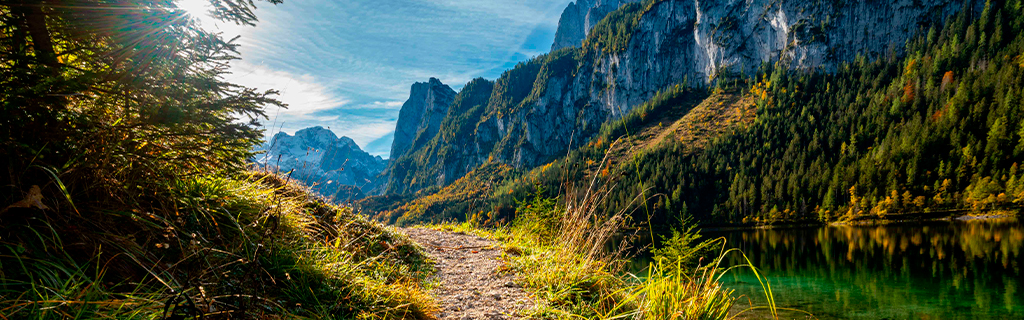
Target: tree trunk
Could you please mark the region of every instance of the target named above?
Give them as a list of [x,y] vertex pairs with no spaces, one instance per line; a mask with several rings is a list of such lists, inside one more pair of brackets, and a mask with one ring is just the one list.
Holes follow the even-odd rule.
[[[61,77],[61,65],[57,59],[50,30],[46,20],[47,16],[44,9],[45,2],[34,0],[23,0],[12,6],[12,11],[22,19],[18,28],[26,30],[31,41],[28,45],[31,49],[34,57],[29,58],[27,62],[44,66],[50,72],[44,73],[44,77],[51,77],[57,79]],[[43,92],[38,92],[40,96],[38,101],[55,110],[65,110],[68,102],[65,93],[61,85],[56,85]],[[23,36],[25,31],[19,31]],[[27,55],[20,55],[26,58]]]
[[54,73],[58,72],[57,68],[59,67],[48,28],[46,22],[46,16],[42,9],[42,3],[30,3],[33,1],[27,1],[15,6],[16,10],[23,16],[28,32],[32,40],[32,48],[38,62],[52,68]]

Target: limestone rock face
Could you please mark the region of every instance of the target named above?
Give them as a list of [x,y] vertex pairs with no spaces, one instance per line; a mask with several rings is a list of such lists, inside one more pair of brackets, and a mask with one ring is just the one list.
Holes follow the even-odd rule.
[[276,134],[265,149],[266,153],[255,161],[287,176],[290,171],[291,178],[300,180],[322,195],[329,197],[335,195],[341,186],[353,186],[366,192],[376,185],[376,178],[385,168],[387,161],[378,156],[372,156],[364,151],[349,137],[338,137],[329,130],[318,126],[297,131],[294,136],[283,132]]
[[493,82],[478,78],[468,83],[454,98],[452,103],[447,108],[447,114],[429,137],[422,130],[406,153],[391,159],[385,173],[381,179],[382,183],[378,189],[371,192],[375,194],[398,194],[411,193],[427,187],[448,185],[482,162],[477,159],[481,156],[475,153],[478,149],[471,147],[475,135],[473,130],[483,108],[487,103],[493,88]]
[[454,99],[456,92],[436,78],[430,78],[428,82],[416,83],[412,85],[410,97],[403,105],[400,111],[390,155],[390,159],[397,159],[416,146],[421,145],[435,136],[440,128],[441,123]]
[[[831,71],[843,62],[851,61],[859,55],[870,60],[900,55],[907,40],[920,33],[927,33],[927,27],[959,11],[964,2],[959,0],[930,0],[847,1],[751,0],[743,1],[667,0],[655,3],[641,17],[627,47],[619,52],[602,55],[594,65],[592,75],[612,84],[607,91],[589,88],[591,98],[607,109],[628,109],[646,100],[657,90],[684,81],[696,86],[708,84],[725,70],[735,73],[753,74],[764,63],[786,62],[790,68],[807,70],[816,69]],[[970,11],[985,3],[979,0]]]
[[551,50],[552,52],[563,48],[579,46],[587,36],[592,28],[609,13],[619,8],[622,4],[639,1],[641,0],[577,0],[575,3],[571,2],[563,12],[559,20]]

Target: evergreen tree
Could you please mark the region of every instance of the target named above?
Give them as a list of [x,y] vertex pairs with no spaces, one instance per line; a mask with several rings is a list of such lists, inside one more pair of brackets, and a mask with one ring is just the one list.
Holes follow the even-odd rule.
[[[88,194],[89,200],[139,201],[126,195],[143,189],[159,193],[163,184],[173,177],[242,166],[262,134],[256,122],[265,116],[263,106],[283,104],[273,99],[274,91],[261,92],[224,81],[230,60],[238,59],[237,44],[199,27],[197,22],[171,0],[69,0],[63,1],[7,0],[0,2],[0,112],[0,165],[12,174],[0,175],[0,182],[10,195],[19,195],[31,185],[47,185],[51,178],[60,177],[72,197]],[[256,24],[255,2],[213,0],[213,14],[222,20],[244,25]],[[267,0],[274,5],[282,0]]]

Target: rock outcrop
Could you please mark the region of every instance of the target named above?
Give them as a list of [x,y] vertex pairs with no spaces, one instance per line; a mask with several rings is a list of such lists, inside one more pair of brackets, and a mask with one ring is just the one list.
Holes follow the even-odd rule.
[[595,25],[609,13],[616,10],[624,4],[640,1],[641,0],[578,0],[575,2],[571,2],[563,12],[560,17],[551,51],[556,51],[563,48],[579,46],[587,36],[589,32]]
[[434,137],[440,128],[441,123],[454,99],[456,92],[436,78],[430,78],[428,82],[419,82],[412,85],[409,99],[403,105],[400,111],[390,155],[390,159],[397,159],[416,146],[420,146]]
[[[266,151],[257,162],[262,165],[266,165],[269,169],[302,181],[320,194],[328,197],[336,195],[340,186],[354,186],[365,192],[376,186],[376,177],[385,169],[387,161],[378,156],[372,156],[364,151],[349,137],[338,137],[329,130],[318,126],[299,130],[293,136],[283,132],[276,134],[264,150]],[[345,193],[348,198],[362,194],[349,191]]]
[[373,194],[394,194],[411,193],[430,186],[442,186],[448,184],[461,177],[481,163],[477,153],[480,149],[473,146],[476,124],[475,119],[479,119],[484,106],[488,103],[493,87],[493,82],[478,78],[468,83],[455,97],[447,110],[447,114],[428,140],[420,140],[427,134],[423,131],[417,136],[412,149],[398,157],[391,159],[383,178],[386,182],[381,185],[381,190],[375,190]]
[[[408,182],[401,188],[389,188],[387,192],[408,193],[428,187],[446,185],[487,161],[497,161],[522,169],[529,169],[565,155],[568,150],[592,137],[604,122],[621,116],[667,87],[681,84],[703,88],[731,74],[753,75],[764,64],[776,64],[793,69],[831,71],[842,63],[861,57],[871,60],[900,56],[906,42],[916,35],[927,33],[930,27],[942,24],[947,17],[965,8],[962,0],[807,1],[789,0],[704,1],[700,0],[659,0],[626,4],[592,28],[584,46],[562,49],[520,64],[497,80],[486,106],[476,112],[449,113],[442,123],[458,123],[458,132],[469,132],[472,141],[467,143],[464,136],[456,135],[454,140],[434,136],[429,148],[412,146],[407,152],[427,161],[405,162],[402,171],[389,179]],[[559,29],[565,40],[578,33],[574,26],[582,24],[584,34],[594,22],[586,20],[596,4],[613,2],[582,0],[570,5],[564,14]],[[966,9],[980,11],[985,1],[969,0]],[[587,15],[580,15],[582,8],[590,8]]]

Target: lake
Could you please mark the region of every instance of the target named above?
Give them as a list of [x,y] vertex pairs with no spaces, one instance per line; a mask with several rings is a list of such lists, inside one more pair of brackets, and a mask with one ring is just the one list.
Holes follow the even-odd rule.
[[[724,237],[729,247],[739,248],[767,275],[778,307],[793,308],[809,312],[817,319],[1024,319],[1024,290],[1021,286],[1022,250],[1024,246],[1024,226],[1015,218],[923,222],[874,226],[837,226],[704,232],[707,237]],[[722,277],[723,285],[734,290],[739,299],[734,311],[742,310],[752,305],[765,305],[767,299],[750,270],[734,270]],[[809,317],[797,312],[781,311],[781,319],[803,319]],[[752,319],[764,318],[765,312],[744,313],[741,318]],[[744,262],[739,255],[732,255],[727,259],[732,265]]]

